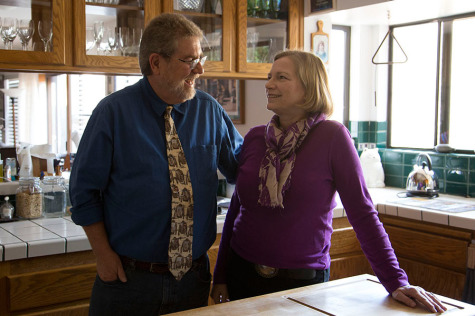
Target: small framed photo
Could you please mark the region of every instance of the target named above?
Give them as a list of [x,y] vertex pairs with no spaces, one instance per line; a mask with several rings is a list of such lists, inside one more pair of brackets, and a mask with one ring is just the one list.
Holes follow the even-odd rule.
[[218,101],[230,117],[234,124],[244,124],[244,80],[226,79],[201,79],[201,78],[197,80],[196,79],[195,88],[207,92]]
[[336,0],[310,0],[310,12],[311,14],[320,13],[325,13],[327,12],[336,10]]
[[311,45],[311,49],[313,53],[317,56],[321,58],[324,63],[328,64],[329,56],[329,39],[328,35],[322,34],[313,33],[312,36]]

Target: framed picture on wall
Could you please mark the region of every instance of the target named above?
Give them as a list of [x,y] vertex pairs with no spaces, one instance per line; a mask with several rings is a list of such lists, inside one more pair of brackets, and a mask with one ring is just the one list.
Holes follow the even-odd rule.
[[322,13],[336,10],[336,0],[310,0],[310,13]]
[[197,79],[195,83],[195,88],[207,92],[217,100],[221,105],[235,124],[244,124],[244,80],[226,79],[209,79]]

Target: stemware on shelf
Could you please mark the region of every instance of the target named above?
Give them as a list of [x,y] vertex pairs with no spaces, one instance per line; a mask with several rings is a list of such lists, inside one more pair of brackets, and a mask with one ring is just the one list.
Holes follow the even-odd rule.
[[1,34],[2,32],[2,38],[6,47],[6,49],[10,49],[10,51],[13,47],[13,42],[15,39],[17,35],[18,29],[18,21],[16,18],[6,17],[3,20]]
[[52,21],[45,20],[47,21],[39,21],[38,24],[38,34],[43,42],[44,44],[44,51],[48,53],[49,48],[49,44],[52,38],[53,32],[52,25]]
[[247,32],[247,40],[248,44],[247,55],[247,61],[250,62],[255,62],[256,56],[255,52],[256,50],[256,46],[259,40],[259,34],[260,33],[249,30]]
[[86,53],[89,53],[92,48],[95,47],[96,43],[94,36],[94,31],[92,27],[86,27]]
[[281,0],[271,0],[271,9],[273,14],[272,14],[274,19],[277,19],[279,16],[280,8],[281,4]]
[[129,28],[127,27],[121,26],[123,27],[119,27],[119,47],[122,56],[126,56],[128,54],[129,44]]
[[118,30],[118,29],[114,27],[112,28],[107,28],[106,31],[106,36],[110,54],[114,56],[117,54],[117,50],[119,45]]
[[94,37],[96,45],[97,54],[99,55],[102,49],[101,48],[101,43],[104,36],[104,22],[102,21],[95,21],[94,24],[93,28],[94,32]]
[[19,21],[18,33],[22,46],[22,50],[28,50],[28,44],[34,33],[34,20],[23,19]]

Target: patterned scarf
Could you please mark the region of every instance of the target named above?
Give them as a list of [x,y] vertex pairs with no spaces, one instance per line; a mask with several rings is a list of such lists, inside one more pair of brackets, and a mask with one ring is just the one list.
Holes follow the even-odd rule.
[[296,151],[303,141],[311,128],[326,118],[324,114],[317,113],[292,124],[285,132],[279,128],[279,119],[277,115],[274,115],[266,127],[265,134],[265,138],[267,149],[264,157],[261,163],[259,173],[260,180],[259,189],[259,198],[258,203],[263,206],[283,208],[283,195],[290,185],[291,173],[293,169],[296,156]]

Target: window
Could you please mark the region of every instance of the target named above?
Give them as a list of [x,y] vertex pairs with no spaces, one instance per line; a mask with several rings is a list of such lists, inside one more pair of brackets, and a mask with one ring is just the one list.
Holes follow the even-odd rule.
[[338,121],[348,127],[349,123],[349,67],[350,45],[350,27],[340,26],[333,25],[331,33],[330,39],[329,59],[331,65],[328,70],[330,87],[334,106],[334,111],[331,119]]
[[[453,17],[422,23],[393,27],[393,33],[408,56],[408,61],[403,64],[395,64],[390,66],[389,123],[389,146],[426,149],[430,149],[439,144],[449,144],[459,150],[475,150],[473,119],[475,115],[473,78],[471,74],[475,72],[475,62],[471,56],[475,46],[471,38],[475,24],[475,17]],[[400,47],[393,42],[390,48],[393,60]]]

